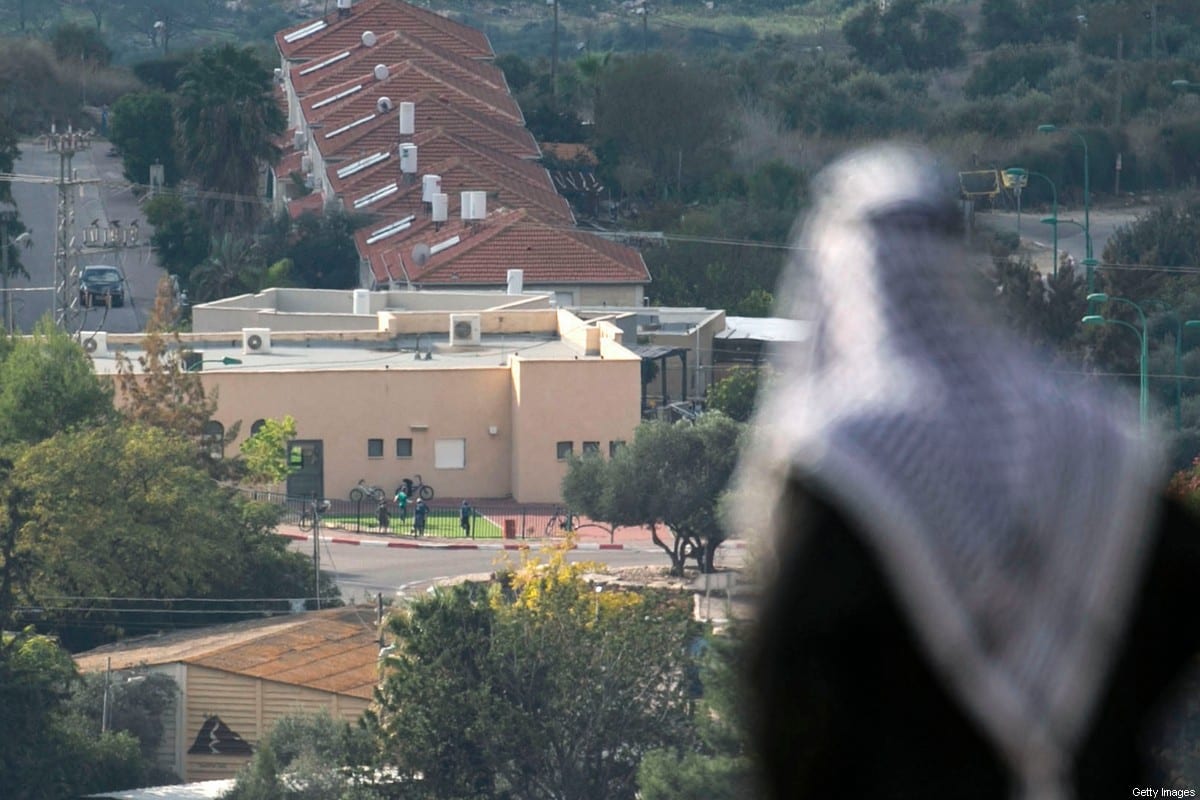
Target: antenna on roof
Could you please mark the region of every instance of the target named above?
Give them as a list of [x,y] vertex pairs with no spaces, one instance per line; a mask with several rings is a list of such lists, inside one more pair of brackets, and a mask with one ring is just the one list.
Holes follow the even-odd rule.
[[416,267],[422,267],[427,264],[431,254],[431,250],[428,244],[422,243],[418,243],[412,248],[411,255],[411,260]]

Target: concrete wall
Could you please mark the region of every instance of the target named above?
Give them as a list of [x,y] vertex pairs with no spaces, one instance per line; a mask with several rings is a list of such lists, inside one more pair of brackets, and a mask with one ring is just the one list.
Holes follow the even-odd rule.
[[[241,419],[241,434],[229,451],[234,454],[255,420],[291,415],[296,419],[298,438],[323,440],[326,496],[345,499],[360,477],[391,492],[403,478],[418,473],[443,497],[503,497],[509,495],[511,483],[509,454],[512,440],[508,367],[493,366],[323,372],[204,373],[204,383],[220,392],[217,418],[227,429]],[[440,439],[465,439],[466,465],[464,469],[436,469],[435,442]],[[397,438],[412,439],[412,458],[396,458]],[[368,439],[383,439],[383,457],[368,457]]]
[[572,441],[574,453],[580,454],[585,441],[599,442],[601,453],[607,455],[610,441],[629,441],[639,421],[640,360],[605,339],[600,348],[612,355],[601,361],[527,361],[517,357],[513,359],[512,417],[514,430],[512,450],[513,496],[526,502],[558,502],[561,498],[561,482],[568,463],[557,458],[557,442]]

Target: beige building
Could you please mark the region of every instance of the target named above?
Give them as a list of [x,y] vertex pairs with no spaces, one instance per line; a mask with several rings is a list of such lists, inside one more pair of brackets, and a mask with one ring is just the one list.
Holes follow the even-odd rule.
[[[589,322],[553,305],[551,296],[490,293],[380,292],[331,292],[275,289],[195,308],[193,333],[180,336],[180,347],[190,350],[207,389],[219,399],[213,434],[242,423],[235,449],[260,420],[291,415],[297,423],[296,463],[302,470],[289,481],[288,495],[345,498],[360,479],[391,491],[403,478],[419,474],[444,498],[513,498],[521,502],[557,502],[570,455],[592,450],[607,454],[631,437],[640,420],[641,358],[622,344],[623,332],[606,319]],[[100,373],[115,372],[115,353],[122,350],[136,361],[141,335],[81,334]]]
[[277,719],[288,714],[328,711],[332,716],[354,721],[369,707],[378,678],[379,647],[373,607],[347,607],[132,639],[74,656],[81,673],[112,672],[113,681],[122,681],[140,674],[161,673],[174,679],[180,691],[164,722],[164,734],[156,761],[188,782],[233,777]]

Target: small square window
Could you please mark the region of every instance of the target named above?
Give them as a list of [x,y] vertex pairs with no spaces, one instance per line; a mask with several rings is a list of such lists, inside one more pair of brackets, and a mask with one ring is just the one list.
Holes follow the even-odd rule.
[[573,454],[573,441],[559,441],[556,445],[556,455],[558,460],[568,460]]
[[411,458],[413,441],[411,438],[397,438],[395,441],[395,454],[397,458]]
[[368,458],[379,458],[383,457],[383,439],[370,438],[372,439],[368,439]]
[[582,453],[584,456],[593,455],[598,455],[600,452],[600,443],[597,441],[584,441],[582,444]]
[[618,452],[625,446],[625,441],[621,440],[613,440],[609,442],[609,454],[610,458],[615,457]]

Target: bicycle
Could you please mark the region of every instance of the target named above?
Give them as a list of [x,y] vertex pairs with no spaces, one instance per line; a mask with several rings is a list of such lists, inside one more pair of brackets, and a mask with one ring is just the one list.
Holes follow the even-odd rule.
[[545,536],[550,537],[555,535],[557,530],[561,530],[569,532],[575,530],[576,524],[576,516],[571,511],[560,506],[556,506],[553,514],[548,520],[545,527]]
[[407,496],[411,499],[422,499],[428,501],[434,497],[434,491],[433,487],[425,483],[420,474],[415,474],[413,479],[407,479],[402,480],[402,486]]
[[383,489],[379,486],[369,485],[365,483],[365,479],[360,478],[357,484],[349,493],[349,497],[352,502],[358,503],[362,502],[365,498],[369,497],[376,502],[382,502],[385,496]]

